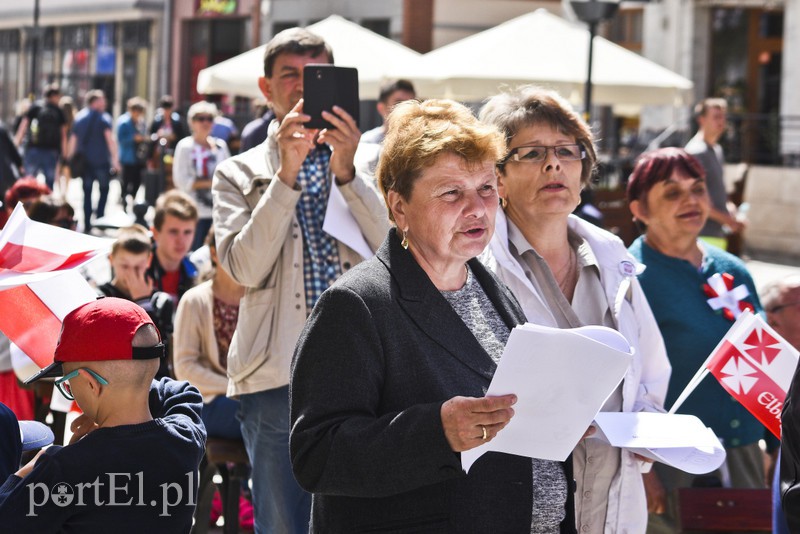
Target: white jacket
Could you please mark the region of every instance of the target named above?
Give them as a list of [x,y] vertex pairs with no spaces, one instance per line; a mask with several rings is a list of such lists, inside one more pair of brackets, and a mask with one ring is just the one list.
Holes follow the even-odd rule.
[[[624,378],[622,388],[623,403],[622,412],[649,411],[662,412],[671,370],[660,331],[636,277],[644,268],[628,252],[619,238],[577,217],[569,215],[568,226],[587,241],[597,259],[602,284],[618,331],[624,335],[634,350],[634,358]],[[489,246],[481,255],[482,262],[497,275],[512,291],[519,301],[529,322],[554,327],[558,326],[542,295],[538,294],[509,250],[507,219],[500,209],[497,216],[495,232]],[[608,498],[605,532],[609,534],[637,534],[645,532],[647,523],[647,505],[641,473],[641,463],[629,451],[622,451],[620,471],[612,482]]]

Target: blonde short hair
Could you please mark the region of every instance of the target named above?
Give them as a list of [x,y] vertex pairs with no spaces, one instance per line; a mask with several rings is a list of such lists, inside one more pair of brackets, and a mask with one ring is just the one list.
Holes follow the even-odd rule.
[[[433,165],[439,156],[448,153],[460,156],[468,165],[499,160],[505,152],[506,146],[502,135],[496,127],[481,123],[466,106],[453,101],[435,99],[422,102],[412,100],[403,102],[394,107],[387,121],[387,133],[376,172],[379,186],[388,207],[388,191],[395,191],[405,200],[409,199],[416,179],[420,176],[423,170]],[[393,221],[393,215],[389,209],[389,216]]]

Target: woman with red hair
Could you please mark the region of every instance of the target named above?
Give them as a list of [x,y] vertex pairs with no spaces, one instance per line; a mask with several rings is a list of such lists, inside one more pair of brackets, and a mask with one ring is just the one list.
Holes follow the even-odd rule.
[[[751,276],[743,262],[735,256],[698,239],[711,210],[704,171],[698,160],[680,148],[665,148],[642,155],[629,179],[627,193],[630,210],[645,232],[628,248],[632,255],[647,267],[638,277],[662,334],[672,369],[665,406],[671,406],[695,373],[727,332],[740,312],[747,308],[761,313],[761,305]],[[727,472],[716,472],[720,484],[742,488],[765,487],[764,460],[758,441],[765,436],[765,427],[714,380],[704,380],[680,408],[679,413],[696,415],[723,441],[727,454]],[[693,486],[694,476],[662,464],[656,464],[647,482],[650,496],[667,494],[666,513],[650,515],[647,533],[678,532],[676,505],[673,498],[675,488]],[[734,306],[714,310],[715,297],[737,288],[738,302]]]
[[52,193],[51,188],[32,177],[18,179],[11,188],[7,190],[4,197],[4,205],[2,210],[0,210],[0,228],[4,227],[7,220],[13,210],[19,201],[25,203],[37,200],[41,197]]

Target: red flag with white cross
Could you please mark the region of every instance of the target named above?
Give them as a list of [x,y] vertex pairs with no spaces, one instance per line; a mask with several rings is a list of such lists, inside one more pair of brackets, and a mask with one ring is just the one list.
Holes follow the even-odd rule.
[[723,387],[774,434],[780,439],[780,417],[782,407],[798,362],[798,351],[779,335],[757,315],[745,311],[739,317],[706,362],[705,366],[717,379]]
[[30,220],[19,203],[0,234],[0,329],[14,344],[41,368],[51,364],[63,317],[78,306],[97,298],[95,291],[79,273],[77,268],[109,251],[112,240],[85,235],[58,227]]

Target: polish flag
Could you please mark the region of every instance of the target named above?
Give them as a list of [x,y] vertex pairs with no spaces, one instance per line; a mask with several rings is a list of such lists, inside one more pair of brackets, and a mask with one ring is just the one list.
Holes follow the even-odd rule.
[[82,235],[72,231],[30,220],[18,204],[0,235],[0,328],[18,348],[41,368],[51,364],[63,317],[77,307],[98,298],[95,292],[77,268],[91,260],[107,253],[113,240]]
[[76,268],[99,255],[107,253],[113,240],[86,235],[70,230],[30,220],[27,216],[21,204],[17,204],[5,226],[0,233],[0,279],[10,273],[27,274],[48,273]]
[[60,332],[62,320],[70,311],[97,298],[97,294],[77,270],[69,270],[54,276],[0,291],[0,330],[23,352],[42,369],[53,362],[53,355]]
[[[757,315],[746,310],[740,315],[687,387],[676,402],[677,407],[708,372],[714,375],[725,390],[735,398],[777,437],[781,435],[781,410],[798,364],[798,351],[778,334]],[[671,413],[678,408],[672,407]]]

